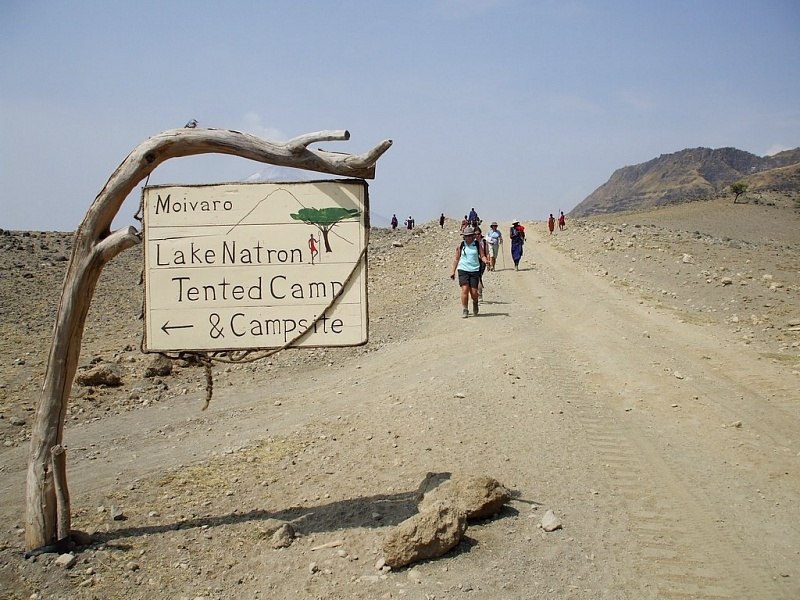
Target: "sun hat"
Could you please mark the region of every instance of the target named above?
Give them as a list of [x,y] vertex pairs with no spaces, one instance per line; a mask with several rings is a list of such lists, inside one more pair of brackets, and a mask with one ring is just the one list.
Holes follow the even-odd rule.
[[475,235],[475,230],[472,226],[468,226],[464,228],[462,232],[462,236]]
[[514,220],[513,222],[512,220],[512,225],[514,224],[518,224],[521,222],[518,220]]
[[496,226],[499,224],[495,221],[494,221],[489,225],[492,226]]

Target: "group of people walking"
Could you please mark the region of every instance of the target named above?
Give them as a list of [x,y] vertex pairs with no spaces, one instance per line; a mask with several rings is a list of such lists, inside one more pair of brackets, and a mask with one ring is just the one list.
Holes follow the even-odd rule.
[[[556,219],[551,212],[550,214],[547,223],[550,234],[554,232],[556,221]],[[558,224],[559,230],[564,230],[566,227],[565,216],[562,210],[558,218]]]
[[[460,298],[462,309],[462,317],[466,318],[470,315],[469,304],[472,300],[472,316],[478,316],[483,293],[483,276],[486,271],[495,271],[497,258],[503,243],[503,237],[496,221],[491,222],[489,232],[484,236],[480,225],[481,221],[473,208],[469,215],[466,215],[461,228],[462,241],[457,246],[450,277],[455,280],[457,275],[460,288]],[[517,270],[521,259],[525,237],[524,227],[515,219],[509,231],[512,259]]]
[[[457,274],[460,288],[460,300],[464,319],[470,315],[469,302],[472,301],[472,316],[478,316],[483,293],[483,275],[485,271],[494,271],[503,241],[503,237],[496,222],[491,223],[489,232],[484,237],[480,226],[481,222],[474,208],[464,218],[461,225],[462,240],[457,247],[450,277],[455,280]],[[525,228],[518,220],[513,220],[509,231],[509,236],[511,247],[511,255],[515,270],[519,270],[519,265],[522,258],[526,239]],[[561,210],[557,222],[560,231],[566,228],[565,214]],[[551,212],[547,223],[551,235],[555,229],[556,219]]]
[[[474,207],[463,218],[460,229],[462,239],[456,248],[450,278],[454,280],[458,277],[462,317],[466,318],[470,316],[470,300],[472,304],[471,316],[478,316],[480,303],[483,296],[483,276],[486,271],[496,271],[497,259],[501,251],[504,239],[496,221],[492,222],[485,236],[481,227],[482,221]],[[510,252],[515,270],[519,270],[519,266],[522,258],[526,239],[525,228],[518,220],[513,220],[508,232],[510,243]],[[565,214],[561,210],[558,219],[551,213],[547,221],[548,229],[552,235],[557,222],[560,231],[566,228]],[[400,222],[394,214],[391,220],[392,229],[396,229]],[[405,224],[408,229],[412,229],[415,223],[410,216]],[[440,228],[444,228],[445,216],[443,212],[439,218]]]
[[[415,225],[415,220],[410,216],[404,222],[405,227],[409,230],[413,229]],[[390,224],[392,229],[396,230],[399,224],[399,221],[396,215],[397,214],[393,214]]]

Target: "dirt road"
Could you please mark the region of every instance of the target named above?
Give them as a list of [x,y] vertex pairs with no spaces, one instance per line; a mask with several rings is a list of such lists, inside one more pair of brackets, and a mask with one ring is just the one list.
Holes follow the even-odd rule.
[[[514,298],[533,296],[534,303],[525,305],[532,347],[520,350],[548,365],[541,375],[553,394],[569,407],[563,413],[578,422],[581,434],[573,443],[572,459],[595,467],[594,485],[604,488],[610,517],[624,515],[626,533],[621,554],[630,556],[640,582],[649,582],[664,597],[791,597],[799,591],[794,565],[797,561],[800,517],[796,500],[798,488],[798,396],[796,376],[766,360],[756,358],[735,341],[679,321],[605,285],[599,278],[577,271],[545,243],[537,247],[537,266],[531,276],[511,281],[510,293]],[[528,370],[527,377],[537,377],[537,370]]]
[[[19,560],[20,535],[3,550],[0,577],[12,599],[33,592],[50,597],[209,598],[800,598],[800,395],[797,377],[786,365],[766,359],[721,329],[690,324],[583,268],[551,244],[546,235],[531,230],[522,269],[489,273],[480,317],[461,320],[454,287],[435,309],[421,311],[412,336],[340,363],[321,365],[304,376],[234,372],[221,377],[211,409],[199,413],[199,393],[68,430],[70,481],[78,528],[95,530],[102,544],[83,553],[80,565],[62,574],[43,557],[34,563]],[[515,498],[501,516],[468,529],[468,539],[446,557],[396,572],[375,569],[385,531],[414,512],[413,493],[427,471],[488,474],[514,490]],[[20,525],[26,447],[6,451],[0,507],[4,523]],[[293,522],[299,535],[290,549],[273,550],[264,525],[273,518]],[[537,525],[548,508],[563,520],[564,529],[546,534]],[[444,280],[450,247],[430,259]],[[123,506],[127,521],[110,521],[109,505]],[[342,542],[331,549],[312,550],[328,542]]]

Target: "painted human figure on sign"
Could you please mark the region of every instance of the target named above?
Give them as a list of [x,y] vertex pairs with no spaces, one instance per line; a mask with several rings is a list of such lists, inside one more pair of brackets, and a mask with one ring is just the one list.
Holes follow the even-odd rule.
[[313,232],[308,241],[308,245],[311,257],[311,262],[313,266],[314,260],[320,254],[317,247],[318,239],[315,239]]

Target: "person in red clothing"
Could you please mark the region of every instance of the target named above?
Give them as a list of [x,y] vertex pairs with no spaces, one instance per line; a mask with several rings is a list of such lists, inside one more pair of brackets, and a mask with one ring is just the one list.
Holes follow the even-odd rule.
[[311,262],[313,266],[314,260],[318,255],[319,253],[317,248],[317,244],[318,240],[316,240],[312,232],[308,241],[308,245],[311,257]]
[[552,213],[549,215],[548,224],[548,228],[551,234],[553,233],[555,226],[555,219]]
[[565,228],[565,216],[563,212],[564,211],[560,211],[560,215],[558,219],[559,230],[564,230]]

